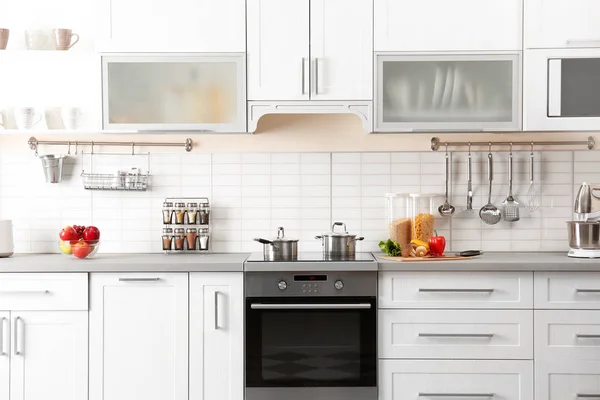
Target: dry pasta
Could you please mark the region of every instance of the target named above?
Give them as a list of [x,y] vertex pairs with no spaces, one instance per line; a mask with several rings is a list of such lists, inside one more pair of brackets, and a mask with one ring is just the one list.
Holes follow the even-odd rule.
[[434,231],[434,216],[428,213],[421,213],[416,216],[413,221],[412,226],[411,234],[413,239],[421,240],[425,242],[428,242],[430,236],[432,236]]

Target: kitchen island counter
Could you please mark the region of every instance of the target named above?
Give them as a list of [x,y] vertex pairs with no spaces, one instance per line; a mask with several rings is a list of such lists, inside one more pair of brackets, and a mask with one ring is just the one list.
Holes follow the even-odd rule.
[[9,258],[0,258],[0,272],[77,272],[242,272],[244,268],[244,262],[250,253],[198,254],[179,254],[165,255],[157,252],[156,254],[99,254],[95,257],[90,259],[79,259],[58,254],[17,254]]
[[396,262],[380,258],[385,255],[381,253],[374,254],[379,264],[379,271],[580,271],[587,271],[591,272],[600,271],[600,259],[583,259],[567,257],[566,252],[548,252],[544,253],[526,252],[521,253],[515,252],[497,253],[487,252],[479,256],[473,257],[472,259],[445,261]]

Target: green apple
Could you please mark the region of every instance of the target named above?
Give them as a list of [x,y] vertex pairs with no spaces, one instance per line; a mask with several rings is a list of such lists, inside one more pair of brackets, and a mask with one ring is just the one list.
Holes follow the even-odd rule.
[[71,244],[67,241],[60,241],[59,245],[60,249],[63,254],[71,255],[72,253],[72,249]]

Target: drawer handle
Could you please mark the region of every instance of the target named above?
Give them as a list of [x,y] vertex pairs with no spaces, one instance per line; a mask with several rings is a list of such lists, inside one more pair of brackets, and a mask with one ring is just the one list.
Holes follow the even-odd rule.
[[0,291],[0,295],[3,294],[9,295],[14,294],[38,294],[45,295],[50,293],[50,291],[48,290],[7,290],[5,291]]
[[490,398],[495,397],[495,393],[419,393],[418,396],[421,397],[460,397],[481,398]]
[[119,278],[119,281],[122,282],[153,282],[160,281],[160,278]]
[[4,356],[8,355],[9,341],[8,320],[8,318],[4,317],[0,320],[2,324],[1,330],[2,336],[1,341],[0,356]]
[[577,393],[576,396],[578,398],[600,398],[600,394],[590,394],[592,393],[587,394],[581,393]]
[[[22,327],[23,321],[21,317],[16,317],[14,323],[14,354],[18,356],[19,355],[23,356],[24,334],[24,327]],[[21,326],[21,329],[18,328]]]
[[426,293],[487,293],[491,294],[496,290],[494,289],[447,289],[425,288],[421,288],[420,287],[419,292]]
[[579,293],[600,293],[600,289],[576,289],[576,292]]
[[600,339],[600,335],[586,334],[576,334],[576,337],[579,339]]
[[492,333],[481,334],[457,333],[419,333],[418,335],[419,337],[432,338],[486,338],[490,339],[496,336]]

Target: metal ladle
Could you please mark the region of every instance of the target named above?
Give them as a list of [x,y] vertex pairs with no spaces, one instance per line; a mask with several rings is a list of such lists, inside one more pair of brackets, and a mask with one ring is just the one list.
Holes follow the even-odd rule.
[[445,164],[445,201],[438,209],[439,214],[443,217],[448,217],[452,216],[455,212],[455,207],[450,204],[448,200],[449,192],[449,155],[447,150],[448,146],[446,143]]

